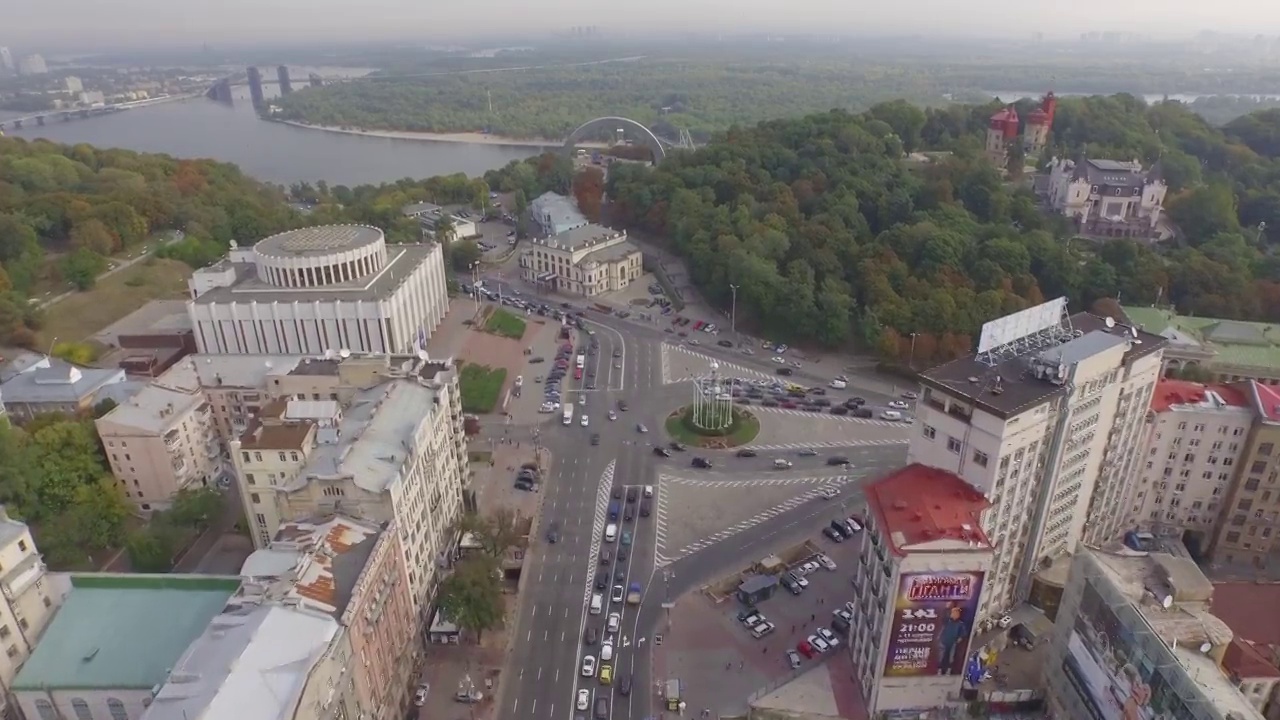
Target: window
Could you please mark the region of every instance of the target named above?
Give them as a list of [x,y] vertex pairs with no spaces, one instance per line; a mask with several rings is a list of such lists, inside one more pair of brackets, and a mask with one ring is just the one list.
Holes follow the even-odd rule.
[[1239,542],[1240,538],[1240,533],[1235,531],[1227,533],[1226,537],[1226,541],[1230,543],[1235,543]]
[[923,436],[927,438],[933,440],[936,436],[936,429],[932,426],[925,424],[923,427],[922,432]]
[[112,720],[128,720],[128,714],[123,702],[117,698],[109,697],[107,700],[107,706],[111,716]]
[[249,452],[243,450],[242,455],[242,461],[245,462],[249,462],[250,460],[250,456]]
[[299,455],[296,451],[290,453],[290,457],[292,461],[296,461],[295,462],[299,460]]
[[286,461],[286,453],[282,451],[281,450],[278,454],[279,461],[283,462]]
[[1270,456],[1274,449],[1273,443],[1263,443],[1258,446],[1257,450],[1257,454],[1263,456]]
[[71,699],[71,705],[78,720],[93,720],[93,716],[86,701],[82,698],[76,697]]
[[7,625],[2,626],[4,627],[0,627],[0,639],[7,639],[12,633],[11,628]]
[[1251,466],[1250,473],[1259,475],[1264,473],[1266,470],[1266,461],[1255,461]]
[[19,540],[18,545],[19,550],[24,552],[28,549],[27,544],[24,540]]
[[949,451],[953,453],[959,454],[961,447],[961,441],[953,437],[948,437],[947,446]]
[[261,452],[254,452],[254,458],[256,462],[261,462],[262,460],[262,456]]
[[58,716],[50,702],[42,697],[35,700],[35,706],[40,717],[40,720],[58,720]]
[[250,496],[251,502],[254,504],[260,504],[260,497],[258,493],[251,493]]
[[973,459],[975,463],[984,468],[988,466],[989,462],[989,458],[987,454],[980,451],[974,450]]
[[252,473],[248,473],[245,475],[247,484],[252,485],[256,484],[255,478]]

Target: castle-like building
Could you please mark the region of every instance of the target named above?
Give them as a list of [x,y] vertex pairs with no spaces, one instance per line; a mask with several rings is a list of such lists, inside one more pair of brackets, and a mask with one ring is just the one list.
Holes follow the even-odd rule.
[[1040,105],[1029,113],[1025,120],[1025,131],[1020,128],[1021,121],[1013,105],[1008,106],[991,116],[988,126],[986,140],[986,153],[991,162],[999,168],[1004,168],[1007,164],[1010,150],[1020,142],[1026,156],[1040,152],[1046,145],[1056,109],[1056,97],[1053,92],[1048,92],[1042,99]]
[[1162,239],[1169,231],[1162,231],[1160,224],[1167,185],[1163,178],[1162,162],[1158,160],[1147,170],[1139,161],[1119,161],[1081,157],[1078,161],[1054,158],[1048,168],[1047,201],[1054,210],[1074,220],[1079,234],[1102,238],[1127,238]]

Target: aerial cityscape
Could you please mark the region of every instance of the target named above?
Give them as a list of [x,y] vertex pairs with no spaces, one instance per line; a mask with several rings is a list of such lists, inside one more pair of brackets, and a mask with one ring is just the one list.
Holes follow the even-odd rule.
[[708,4],[621,9],[496,4],[486,9],[319,5],[306,12],[267,0],[231,22],[227,8],[148,3],[113,10],[73,0],[61,10],[35,6],[0,26],[0,640],[0,707],[12,720],[958,720],[1264,720],[1280,710],[1280,176],[1280,10],[1234,0],[1212,12],[1184,2],[1120,9],[1104,23],[1037,10],[985,22],[938,3],[912,12],[802,0],[791,18],[749,1],[728,17]]

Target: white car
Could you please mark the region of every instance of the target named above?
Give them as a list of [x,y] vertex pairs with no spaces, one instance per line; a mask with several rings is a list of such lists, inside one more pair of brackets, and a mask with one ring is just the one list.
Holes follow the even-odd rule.
[[637,432],[642,433],[647,433],[648,429],[646,425],[641,423],[636,425]]
[[771,358],[772,363],[773,362],[780,365],[785,365],[786,361],[783,357],[775,356]]
[[616,603],[622,602],[625,596],[625,587],[621,584],[615,584],[613,587],[611,597],[611,602]]
[[597,665],[595,656],[588,655],[583,658],[581,669],[581,673],[583,677],[594,677]]
[[847,525],[854,533],[861,532],[863,528],[861,524],[857,518],[850,516],[846,521]]
[[819,563],[815,561],[809,561],[804,563],[801,567],[801,569],[805,574],[809,574],[817,571],[819,567]]
[[415,691],[414,700],[414,705],[417,707],[421,707],[425,705],[429,692],[429,686],[425,683],[419,685]]
[[817,635],[809,635],[806,641],[816,650],[820,653],[827,653],[830,649],[830,645],[823,639]]
[[587,415],[583,415],[581,418],[581,426],[586,428],[589,424],[589,419]]
[[893,400],[888,403],[888,407],[895,409],[902,410],[906,409],[909,407],[907,403],[903,401],[899,400]]
[[576,709],[580,711],[584,711],[588,710],[590,702],[590,691],[587,689],[580,689],[577,694]]
[[827,628],[818,628],[816,633],[821,636],[824,641],[832,648],[838,647],[841,644],[838,638],[832,631]]
[[851,623],[853,619],[851,612],[845,608],[838,608],[832,612],[833,616],[838,617],[846,621]]
[[830,557],[824,554],[820,554],[818,557],[818,561],[826,570],[833,571],[837,570],[837,565]]
[[607,620],[607,632],[614,633],[618,632],[620,627],[620,613],[615,612],[609,614]]
[[617,418],[617,414],[613,411],[609,411],[608,414],[608,419],[611,421],[615,421]]
[[798,571],[791,572],[791,576],[795,581],[798,586],[802,588],[807,588],[810,582]]

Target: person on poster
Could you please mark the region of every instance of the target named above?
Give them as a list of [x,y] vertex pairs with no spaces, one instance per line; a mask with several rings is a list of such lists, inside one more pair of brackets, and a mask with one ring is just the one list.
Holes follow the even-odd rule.
[[943,622],[938,638],[939,646],[938,675],[945,675],[956,674],[959,663],[957,655],[961,650],[970,632],[970,627],[964,616],[964,610],[962,606],[956,603],[949,603],[946,618]]

